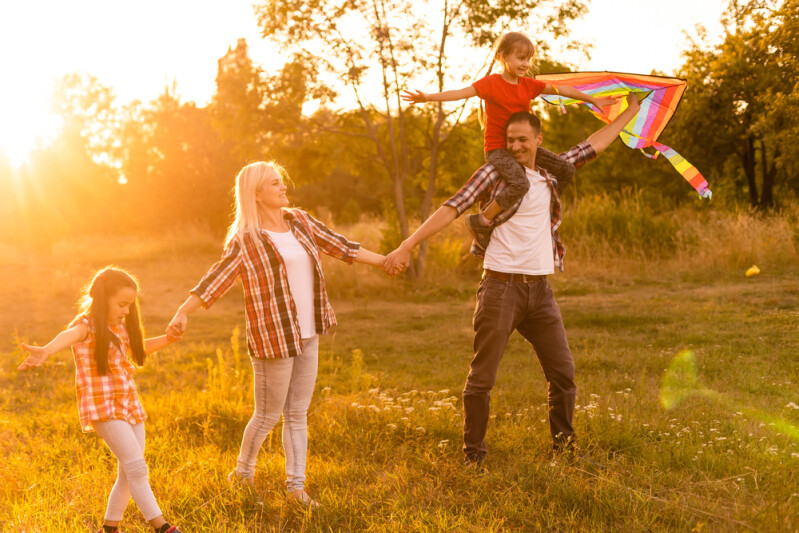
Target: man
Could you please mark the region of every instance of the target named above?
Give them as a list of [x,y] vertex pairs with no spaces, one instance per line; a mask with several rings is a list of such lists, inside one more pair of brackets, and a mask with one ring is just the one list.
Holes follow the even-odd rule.
[[[527,194],[515,205],[494,218],[496,226],[484,255],[484,274],[477,293],[477,303],[474,315],[474,353],[463,394],[464,418],[464,452],[466,462],[480,466],[487,452],[484,438],[489,418],[490,392],[496,380],[499,363],[510,335],[515,328],[534,347],[547,380],[550,428],[555,452],[572,447],[574,435],[572,421],[575,402],[574,363],[568,344],[560,312],[546,278],[557,267],[562,271],[564,250],[557,230],[561,220],[560,195],[569,182],[560,183],[535,164],[536,153],[543,140],[539,118],[522,111],[511,116],[506,127],[507,148],[524,168],[531,185]],[[413,248],[448,225],[477,201],[484,204],[492,200],[504,187],[494,167],[487,163],[478,170],[460,190],[447,201],[384,261],[383,269],[392,274],[407,268]],[[640,108],[636,95],[627,96],[628,107],[615,120],[560,156],[578,168],[606,149]],[[472,252],[479,255],[482,250],[473,243]]]

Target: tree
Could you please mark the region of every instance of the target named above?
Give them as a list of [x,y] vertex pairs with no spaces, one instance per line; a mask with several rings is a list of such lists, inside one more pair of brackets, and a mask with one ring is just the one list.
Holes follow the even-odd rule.
[[216,90],[210,106],[214,126],[224,140],[230,144],[230,148],[234,156],[242,165],[253,160],[264,159],[264,138],[267,128],[266,116],[263,107],[267,88],[263,82],[261,69],[253,64],[248,54],[248,48],[245,39],[239,39],[234,49],[229,48],[227,53],[218,60],[218,71],[216,79]]
[[150,229],[169,227],[175,223],[198,222],[220,230],[228,224],[231,202],[232,179],[238,169],[238,164],[230,150],[230,143],[226,143],[214,126],[212,114],[205,108],[199,108],[192,102],[181,104],[174,87],[168,88],[154,101],[143,109],[137,102],[127,109],[128,119],[119,134],[124,140],[122,169],[125,179],[126,195],[130,200],[127,217],[129,224]]
[[677,116],[680,146],[689,146],[685,155],[702,169],[710,169],[713,179],[724,183],[731,153],[736,158],[752,209],[772,207],[774,203],[774,189],[778,182],[778,175],[785,176],[780,170],[794,161],[784,154],[795,150],[796,132],[789,114],[795,108],[798,93],[796,67],[796,33],[797,0],[786,0],[777,6],[756,1],[740,2],[732,0],[723,20],[726,32],[724,42],[715,49],[703,49],[695,40],[685,55],[686,61],[681,72],[693,89],[686,94]]

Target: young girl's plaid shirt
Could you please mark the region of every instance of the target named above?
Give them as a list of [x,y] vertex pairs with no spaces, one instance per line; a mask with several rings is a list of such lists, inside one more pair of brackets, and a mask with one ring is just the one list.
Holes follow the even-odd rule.
[[76,367],[76,390],[81,427],[85,433],[93,430],[91,423],[95,421],[124,420],[131,424],[142,422],[147,418],[138,396],[136,385],[133,380],[134,366],[128,357],[131,349],[128,334],[124,324],[108,327],[112,335],[116,337],[118,343],[111,339],[108,350],[108,371],[105,376],[99,375],[94,357],[95,343],[95,328],[88,316],[82,316],[73,321],[70,327],[80,324],[86,325],[88,332],[86,338],[72,345],[72,349]]

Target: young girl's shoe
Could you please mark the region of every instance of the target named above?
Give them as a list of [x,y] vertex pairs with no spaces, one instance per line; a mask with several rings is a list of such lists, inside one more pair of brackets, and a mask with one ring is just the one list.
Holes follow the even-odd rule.
[[289,501],[298,503],[310,509],[317,509],[321,506],[318,502],[311,498],[305,490],[302,489],[288,493],[288,499]]
[[156,533],[183,533],[180,529],[175,526],[169,526],[166,530],[162,531],[162,529],[168,524],[165,524],[165,525],[158,529],[156,529]]
[[[98,529],[97,533],[105,533],[107,530],[102,526]],[[117,528],[115,528],[112,533],[121,533],[121,531]]]

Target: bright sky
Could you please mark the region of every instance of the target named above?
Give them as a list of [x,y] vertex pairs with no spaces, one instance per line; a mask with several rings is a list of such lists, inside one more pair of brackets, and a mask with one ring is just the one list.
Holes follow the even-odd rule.
[[[0,3],[0,67],[3,77],[0,87],[0,148],[17,164],[21,163],[37,139],[46,140],[57,127],[57,121],[50,113],[50,96],[53,82],[65,74],[83,72],[93,75],[103,84],[112,87],[120,102],[152,100],[176,79],[181,101],[194,101],[199,105],[207,104],[214,90],[217,61],[241,37],[246,38],[254,61],[270,71],[281,65],[280,54],[261,38],[252,9],[253,0],[140,0],[134,3],[115,0],[11,0]],[[681,64],[680,52],[687,45],[682,31],[695,35],[694,26],[701,22],[708,30],[709,38],[715,41],[722,31],[718,21],[727,0],[638,0],[624,6],[617,0],[593,0],[585,17],[572,25],[572,39],[593,43],[592,60],[566,55],[560,56],[586,70],[608,70],[649,73],[653,68],[670,74]]]

